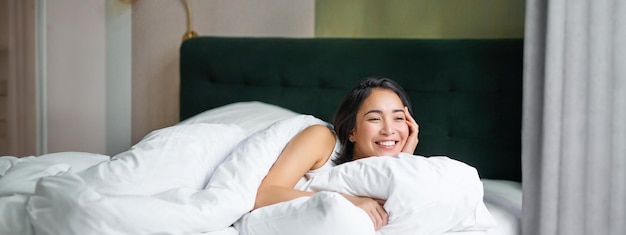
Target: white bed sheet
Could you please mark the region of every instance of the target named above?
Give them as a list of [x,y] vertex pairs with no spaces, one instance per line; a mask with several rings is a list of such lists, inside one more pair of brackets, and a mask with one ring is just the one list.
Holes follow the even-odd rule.
[[498,226],[487,231],[489,235],[514,235],[521,234],[522,201],[522,190],[521,183],[507,180],[486,179],[482,179],[484,191],[484,197],[483,199],[488,209],[494,217],[498,225]]
[[43,177],[51,176],[62,173],[74,173],[79,172],[89,167],[109,159],[109,156],[97,154],[81,152],[60,152],[36,156],[31,156],[18,158],[14,156],[4,156],[0,157],[0,234],[5,235],[24,235],[33,234],[33,232],[26,209],[26,205],[29,198],[35,191],[36,183]]

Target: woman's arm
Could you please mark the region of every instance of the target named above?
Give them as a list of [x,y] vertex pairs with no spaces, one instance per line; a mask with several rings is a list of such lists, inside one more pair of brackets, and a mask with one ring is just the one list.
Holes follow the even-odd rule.
[[296,184],[309,170],[318,168],[325,164],[334,149],[336,139],[335,136],[328,127],[320,125],[313,125],[305,129],[295,136],[286,146],[262,182],[258,190],[254,209],[269,205],[294,199],[298,197],[306,196],[310,196],[314,193],[292,189]]
[[[329,128],[321,125],[314,125],[305,129],[294,137],[286,146],[279,156],[276,162],[271,168],[258,189],[254,209],[293,199],[304,196],[310,196],[315,193],[292,189],[295,185],[309,170],[316,169],[324,165],[328,160],[334,149],[336,138]],[[384,201],[374,199],[366,197],[353,196],[341,194],[356,206],[364,210],[370,217],[376,231],[388,223],[388,215],[382,205]]]

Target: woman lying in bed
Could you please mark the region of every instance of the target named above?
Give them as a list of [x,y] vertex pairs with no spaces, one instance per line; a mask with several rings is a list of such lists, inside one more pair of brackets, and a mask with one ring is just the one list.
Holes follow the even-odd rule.
[[[334,130],[322,125],[315,125],[308,127],[294,137],[287,145],[260,185],[255,202],[255,209],[304,196],[312,196],[314,192],[303,191],[295,189],[298,182],[303,176],[308,178],[315,174],[325,170],[334,165],[372,156],[396,156],[401,152],[413,154],[418,142],[418,125],[411,115],[410,104],[402,88],[392,80],[385,78],[370,78],[363,81],[352,90],[341,104],[333,120]],[[370,217],[376,230],[387,224],[389,216],[383,207],[385,201],[374,198],[353,196],[341,194],[356,206],[364,210]]]
[[417,145],[418,126],[410,114],[409,103],[403,92],[393,81],[386,79],[368,79],[354,89],[340,107],[335,117],[334,130],[329,129],[330,124],[313,116],[295,114],[250,132],[239,125],[207,121],[185,123],[153,131],[128,150],[78,172],[58,172],[34,181],[31,194],[12,197],[14,213],[2,213],[9,219],[21,220],[19,228],[12,229],[8,234],[192,234],[204,233],[254,235],[262,234],[283,235],[311,235],[376,234],[375,229],[384,234],[426,235],[460,231],[483,231],[494,226],[494,221],[484,205],[482,184],[475,168],[446,157],[424,157],[412,155]]

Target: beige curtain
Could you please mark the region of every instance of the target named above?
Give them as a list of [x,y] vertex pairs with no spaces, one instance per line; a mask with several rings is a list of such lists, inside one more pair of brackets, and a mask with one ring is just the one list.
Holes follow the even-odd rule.
[[538,235],[559,234],[566,235],[626,235],[626,0],[527,0],[526,14],[523,137],[523,235]]

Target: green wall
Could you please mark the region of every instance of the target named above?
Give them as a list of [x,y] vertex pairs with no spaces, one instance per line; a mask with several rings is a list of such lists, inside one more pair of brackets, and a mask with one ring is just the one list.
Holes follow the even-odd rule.
[[316,0],[315,21],[315,37],[354,37],[377,38],[524,38],[524,22],[525,0]]

